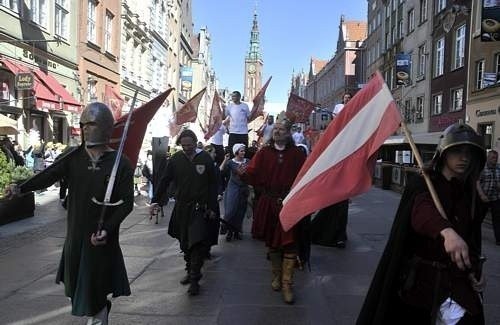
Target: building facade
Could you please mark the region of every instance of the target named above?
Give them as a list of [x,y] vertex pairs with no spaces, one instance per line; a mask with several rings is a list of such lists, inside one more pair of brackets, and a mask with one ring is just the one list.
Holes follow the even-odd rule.
[[471,26],[470,39],[471,49],[476,49],[481,48],[481,51],[469,50],[468,64],[469,70],[467,82],[466,122],[472,126],[479,133],[484,136],[486,148],[500,150],[500,46],[500,42],[481,42],[481,21],[482,3],[479,1],[475,1],[471,10],[471,15],[472,21]]
[[[39,141],[69,143],[72,125],[77,122],[77,118],[81,108],[78,96],[80,89],[77,71],[77,53],[75,45],[78,39],[77,30],[78,0],[58,0],[56,1],[33,1],[29,3],[14,1],[1,1],[0,6],[0,18],[2,25],[0,32],[0,81],[2,85],[0,104],[0,112],[18,121],[18,128],[20,132],[17,136],[18,142],[25,148]],[[22,85],[16,81],[16,75],[24,74],[31,81],[27,84]]]
[[465,121],[465,105],[464,94],[467,88],[468,54],[470,26],[470,1],[457,1],[452,3],[445,1],[433,1],[432,55],[431,78],[431,87],[429,132],[440,132],[450,125],[460,121]]
[[151,35],[148,30],[151,21],[150,2],[145,3],[129,0],[123,0],[121,4],[121,38],[120,61],[121,70],[120,91],[121,96],[125,101],[124,111],[128,111],[133,99],[135,92],[138,91],[135,107],[142,105],[142,103],[149,101],[152,89],[152,61],[151,57],[152,39]]

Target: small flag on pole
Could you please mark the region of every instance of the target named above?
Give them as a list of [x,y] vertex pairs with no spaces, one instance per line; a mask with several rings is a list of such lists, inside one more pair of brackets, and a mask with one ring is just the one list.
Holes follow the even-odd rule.
[[291,93],[288,102],[286,110],[286,114],[287,118],[291,120],[294,123],[304,123],[309,120],[309,117],[315,106],[315,104],[297,95]]
[[113,116],[116,122],[121,116],[123,106],[125,101],[113,87],[107,84],[105,86],[105,97],[104,95],[105,100],[104,100],[106,105],[111,109]]
[[179,110],[175,112],[176,119],[176,123],[179,125],[190,122],[191,123],[195,122],[197,117],[198,109],[199,105],[204,94],[206,90],[206,87],[199,92],[187,101]]
[[263,114],[265,101],[265,93],[270,82],[272,78],[272,76],[271,76],[264,85],[259,91],[253,100],[253,105],[248,122],[250,122],[257,118],[259,116]]
[[205,134],[204,138],[205,140],[209,140],[219,129],[222,124],[222,120],[221,101],[217,91],[215,91],[210,114],[209,123],[206,134]]
[[372,178],[377,152],[382,143],[399,128],[402,118],[390,91],[378,71],[365,87],[354,96],[352,100],[348,102],[342,112],[330,124],[316,145],[297,176],[290,192],[284,200],[280,218],[284,231],[288,230],[304,217],[323,208],[365,192],[371,188]]

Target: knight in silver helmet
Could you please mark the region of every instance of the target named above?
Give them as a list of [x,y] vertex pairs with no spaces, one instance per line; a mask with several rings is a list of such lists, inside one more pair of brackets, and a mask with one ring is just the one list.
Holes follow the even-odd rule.
[[82,141],[84,141],[86,147],[93,147],[103,145],[107,145],[109,142],[113,128],[114,120],[111,110],[104,103],[98,102],[94,102],[87,105],[83,111],[80,118],[80,127],[83,133]]

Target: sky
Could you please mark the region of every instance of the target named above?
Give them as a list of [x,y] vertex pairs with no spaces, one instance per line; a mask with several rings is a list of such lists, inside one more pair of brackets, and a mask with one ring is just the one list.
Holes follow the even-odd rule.
[[345,15],[346,20],[367,20],[367,0],[206,0],[192,0],[192,8],[194,33],[198,32],[200,27],[206,26],[211,38],[212,65],[218,79],[220,87],[243,92],[244,59],[248,51],[254,11],[256,1],[260,36],[261,53],[264,61],[263,74],[263,83],[272,75],[272,80],[266,92],[266,103],[286,103],[291,84],[292,73],[303,71],[308,74],[310,57],[326,60],[332,58],[335,52],[339,29],[340,15]]

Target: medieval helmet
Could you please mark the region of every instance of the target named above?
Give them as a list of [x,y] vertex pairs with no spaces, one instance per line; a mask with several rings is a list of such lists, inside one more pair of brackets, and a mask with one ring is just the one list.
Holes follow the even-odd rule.
[[465,124],[458,122],[446,128],[440,138],[436,151],[432,160],[433,165],[436,166],[441,161],[444,152],[450,148],[464,144],[471,145],[474,150],[474,156],[479,159],[479,166],[483,167],[486,161],[486,152],[484,146],[484,141],[482,137],[475,132],[473,128]]
[[[114,120],[111,110],[104,103],[98,102],[94,102],[87,105],[80,116],[80,126],[82,130],[83,140],[86,146],[94,146],[108,144],[113,130]],[[96,123],[97,128],[91,132],[84,132],[83,127],[86,123]]]

